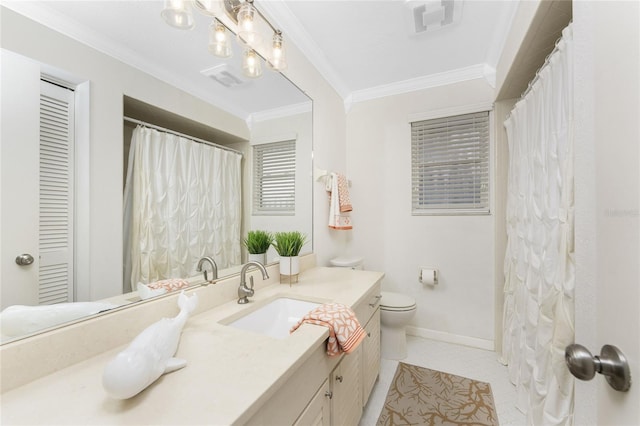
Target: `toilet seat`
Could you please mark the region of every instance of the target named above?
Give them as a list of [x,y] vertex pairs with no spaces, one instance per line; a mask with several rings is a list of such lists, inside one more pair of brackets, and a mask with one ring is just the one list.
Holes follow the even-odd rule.
[[415,310],[416,308],[416,303],[414,299],[410,297],[399,293],[381,291],[382,296],[380,304],[380,310],[401,312]]

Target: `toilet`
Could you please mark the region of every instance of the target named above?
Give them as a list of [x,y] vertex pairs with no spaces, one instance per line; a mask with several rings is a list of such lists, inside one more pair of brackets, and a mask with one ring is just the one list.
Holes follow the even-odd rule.
[[344,256],[342,257],[337,257],[329,260],[330,265],[333,267],[346,268],[356,270],[363,270],[363,258],[355,256]]
[[[400,360],[406,358],[407,354],[406,341],[406,326],[414,316],[417,310],[417,306],[414,299],[406,295],[398,293],[382,291],[380,303],[381,327],[381,354],[382,358],[393,360]],[[363,269],[363,258],[354,256],[345,256],[343,257],[337,257],[329,260],[330,266],[335,267],[354,269]]]
[[381,354],[382,358],[393,360],[400,360],[406,358],[407,354],[406,339],[406,326],[414,316],[417,310],[417,306],[414,299],[406,295],[398,293],[382,291],[380,304],[381,324]]

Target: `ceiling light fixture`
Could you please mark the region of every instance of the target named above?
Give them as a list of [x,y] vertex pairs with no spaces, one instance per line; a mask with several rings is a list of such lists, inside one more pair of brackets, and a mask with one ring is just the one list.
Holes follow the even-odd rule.
[[278,71],[282,71],[287,69],[287,65],[282,35],[280,31],[276,30],[273,37],[272,48],[270,56],[267,61],[267,65],[272,69]]
[[191,29],[194,25],[194,21],[189,2],[184,0],[165,0],[164,4],[164,8],[161,13],[162,17],[168,25],[180,29]]
[[232,56],[232,51],[227,34],[226,27],[221,22],[214,18],[212,23],[209,28],[209,52],[221,58],[227,58]]
[[262,74],[262,69],[261,62],[256,52],[252,48],[247,48],[244,53],[243,60],[243,71],[245,76],[252,78],[259,78]]
[[255,19],[257,12],[251,1],[246,1],[240,8],[237,15],[238,28],[237,39],[242,44],[254,48],[258,47],[261,41],[259,34],[257,33]]
[[[208,49],[211,54],[223,58],[229,58],[232,53],[226,26],[218,19],[224,12],[237,26],[237,39],[244,47],[242,66],[246,76],[253,78],[259,77],[262,73],[261,59],[258,52],[262,52],[261,45],[262,38],[261,31],[268,27],[273,31],[272,43],[265,55],[268,67],[276,71],[286,70],[287,65],[282,32],[274,27],[262,13],[254,5],[254,0],[165,0],[161,16],[170,26],[181,29],[192,29],[195,23],[191,10],[191,2],[195,5],[196,10],[214,19],[209,28],[209,38]],[[261,19],[266,25],[257,25]]]

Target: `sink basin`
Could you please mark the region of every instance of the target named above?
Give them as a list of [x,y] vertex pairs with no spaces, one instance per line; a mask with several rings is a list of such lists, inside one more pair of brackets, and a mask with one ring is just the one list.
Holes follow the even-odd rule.
[[321,304],[307,301],[284,297],[279,297],[235,320],[226,324],[226,325],[280,339],[288,338],[290,329],[305,315],[310,311]]

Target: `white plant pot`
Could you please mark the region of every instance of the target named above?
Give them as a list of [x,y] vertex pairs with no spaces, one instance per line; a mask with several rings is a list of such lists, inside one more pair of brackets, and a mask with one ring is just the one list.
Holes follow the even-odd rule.
[[254,254],[249,253],[248,261],[255,261],[259,262],[264,265],[266,265],[266,253],[262,253]]
[[291,276],[299,274],[299,256],[288,257],[282,256],[280,258],[280,275]]

